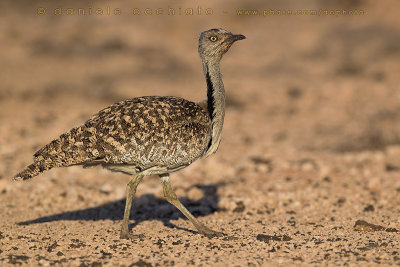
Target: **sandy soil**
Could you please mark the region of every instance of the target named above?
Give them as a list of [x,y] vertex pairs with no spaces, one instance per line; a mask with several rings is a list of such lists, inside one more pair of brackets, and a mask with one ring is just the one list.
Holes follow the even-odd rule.
[[[288,1],[284,6],[277,1],[228,2],[214,3],[153,2],[150,6],[143,2],[113,0],[92,2],[32,1],[2,1],[0,5],[0,218],[0,265],[137,266],[211,266],[364,265],[400,265],[400,86],[400,27],[397,1],[338,1],[336,5],[327,5],[325,1]],[[162,197],[162,190],[158,177],[146,177],[138,189],[131,218],[131,231],[142,236],[135,240],[118,240],[125,199],[125,186],[129,179],[126,175],[107,172],[101,168],[83,169],[75,167],[52,170],[26,182],[12,182],[11,177],[29,163],[34,152],[61,133],[83,122],[98,110],[119,100],[144,95],[175,95],[198,101],[205,97],[205,84],[197,51],[197,39],[200,31],[220,26],[248,37],[236,44],[223,59],[221,67],[228,96],[223,141],[217,154],[172,175],[172,183],[183,202],[199,219],[213,229],[226,233],[226,237],[210,239],[200,236],[186,219]],[[364,16],[237,16],[234,10],[239,9],[330,9],[365,10]],[[165,13],[169,6],[175,8],[212,8],[213,15],[129,15],[131,8],[164,8]],[[120,16],[98,15],[51,15],[57,8],[119,8],[123,12]],[[46,15],[37,15],[37,7],[46,7]]]

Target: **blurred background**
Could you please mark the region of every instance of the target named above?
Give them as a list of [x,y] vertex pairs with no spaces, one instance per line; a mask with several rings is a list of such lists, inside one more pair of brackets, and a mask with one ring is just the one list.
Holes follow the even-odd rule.
[[[0,178],[8,178],[31,161],[32,153],[63,132],[83,122],[99,110],[119,100],[145,95],[176,95],[198,102],[206,97],[205,83],[197,50],[199,32],[212,28],[220,27],[247,36],[246,40],[236,43],[222,61],[221,68],[227,93],[227,112],[222,145],[217,157],[223,158],[232,163],[244,160],[252,155],[275,149],[281,151],[322,151],[333,153],[382,149],[388,145],[400,144],[400,87],[399,83],[400,63],[400,26],[398,13],[399,1],[369,1],[365,0],[333,1],[312,0],[304,1],[171,1],[126,1],[122,0],[90,1],[0,1]],[[296,15],[283,15],[288,12],[301,12]]]
[[[396,0],[283,0],[231,1],[199,0],[195,1],[61,0],[0,0],[0,218],[0,264],[59,265],[65,262],[72,266],[130,265],[155,266],[221,265],[234,263],[240,266],[317,264],[321,265],[368,262],[372,264],[398,264],[400,211],[400,77],[400,2]],[[197,49],[199,36],[202,31],[219,27],[247,36],[245,40],[235,43],[222,60],[221,69],[227,95],[225,123],[219,152],[172,175],[172,184],[185,206],[210,227],[236,238],[212,241],[192,233],[193,227],[176,208],[165,201],[158,177],[146,177],[138,188],[131,219],[134,233],[146,235],[140,242],[116,243],[125,203],[125,190],[129,177],[97,168],[82,170],[79,166],[54,169],[23,183],[13,182],[10,178],[31,162],[34,152],[64,132],[84,122],[99,110],[121,100],[146,95],[173,95],[196,101],[206,99],[206,85]],[[366,233],[353,231],[357,219],[380,225],[380,232]],[[259,235],[273,238],[261,241]]]

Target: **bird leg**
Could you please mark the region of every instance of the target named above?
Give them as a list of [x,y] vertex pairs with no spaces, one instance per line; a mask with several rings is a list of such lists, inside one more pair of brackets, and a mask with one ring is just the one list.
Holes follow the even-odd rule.
[[200,233],[209,237],[221,236],[224,234],[214,231],[207,227],[194,217],[183,205],[179,200],[172,188],[170,182],[169,178],[169,174],[164,174],[160,176],[163,188],[164,195],[168,202],[172,204],[177,208],[190,220]]
[[130,239],[128,238],[132,236],[129,233],[129,226],[128,228],[129,223],[130,213],[134,196],[136,192],[136,189],[143,177],[143,175],[137,174],[136,173],[127,185],[126,192],[126,202],[125,206],[124,217],[122,222],[122,226],[120,234],[120,238],[123,239]]

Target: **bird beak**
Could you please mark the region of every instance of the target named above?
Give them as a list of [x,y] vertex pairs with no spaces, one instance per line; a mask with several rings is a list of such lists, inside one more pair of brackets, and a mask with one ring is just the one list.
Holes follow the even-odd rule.
[[233,42],[240,40],[246,39],[247,38],[243,35],[239,34],[234,34],[236,35],[232,35],[229,39],[231,39],[232,43]]

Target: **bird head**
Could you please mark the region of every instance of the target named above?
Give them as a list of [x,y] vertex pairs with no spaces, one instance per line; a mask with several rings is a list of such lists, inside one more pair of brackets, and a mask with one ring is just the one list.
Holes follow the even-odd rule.
[[230,32],[220,28],[218,29],[212,29],[202,32],[199,39],[199,46],[198,50],[202,59],[215,59],[220,60],[222,57],[229,49],[234,42],[247,38],[243,35],[239,34],[233,34]]

